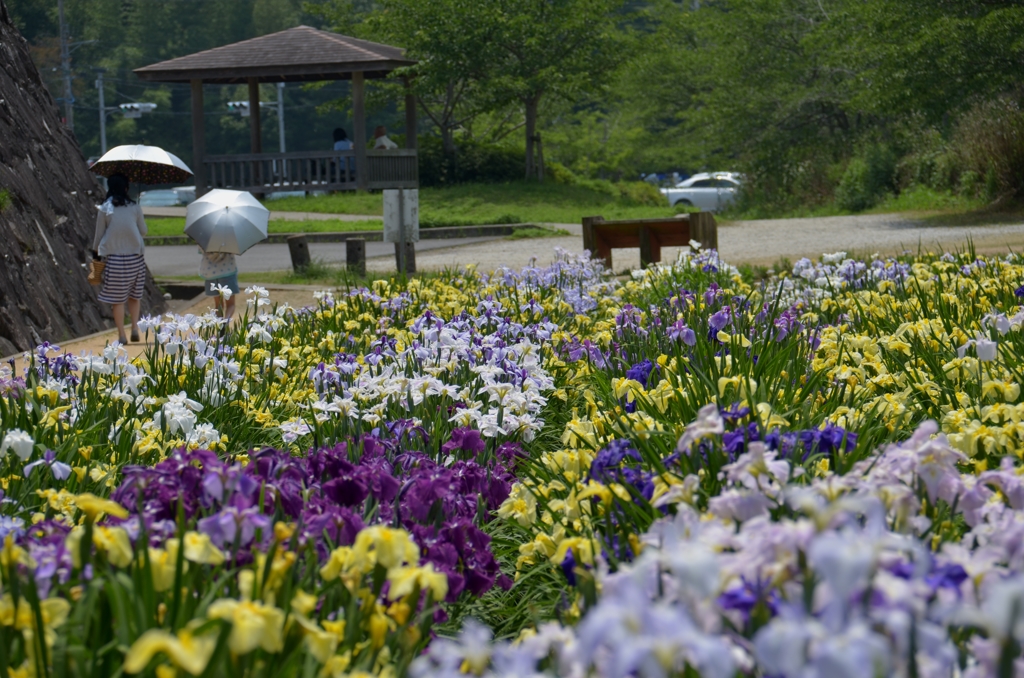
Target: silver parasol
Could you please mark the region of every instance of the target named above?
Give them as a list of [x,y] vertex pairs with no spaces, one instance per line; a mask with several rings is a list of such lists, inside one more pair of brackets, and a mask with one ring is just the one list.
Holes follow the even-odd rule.
[[257,243],[267,238],[270,212],[248,192],[219,189],[215,189],[188,205],[184,233],[195,240],[204,251],[241,254]]

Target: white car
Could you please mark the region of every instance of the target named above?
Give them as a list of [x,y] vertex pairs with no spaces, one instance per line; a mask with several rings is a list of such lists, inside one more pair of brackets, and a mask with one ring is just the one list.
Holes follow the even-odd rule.
[[661,189],[661,193],[666,196],[671,206],[679,205],[692,206],[710,212],[721,211],[735,200],[740,186],[741,178],[739,174],[728,172],[719,172],[715,173],[699,173],[680,183],[673,188]]

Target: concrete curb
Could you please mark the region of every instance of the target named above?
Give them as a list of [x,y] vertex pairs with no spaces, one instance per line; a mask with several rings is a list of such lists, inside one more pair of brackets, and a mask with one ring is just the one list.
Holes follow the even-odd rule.
[[[510,235],[516,231],[531,228],[548,228],[537,224],[527,223],[514,224],[488,225],[454,227],[420,228],[420,240],[474,237],[498,237]],[[313,243],[322,242],[344,242],[349,239],[361,238],[369,242],[378,242],[383,240],[383,230],[368,231],[334,232],[294,233],[272,233],[262,244],[285,244],[290,235],[305,235],[307,241]],[[146,246],[178,246],[196,244],[189,236],[150,236],[144,238]]]

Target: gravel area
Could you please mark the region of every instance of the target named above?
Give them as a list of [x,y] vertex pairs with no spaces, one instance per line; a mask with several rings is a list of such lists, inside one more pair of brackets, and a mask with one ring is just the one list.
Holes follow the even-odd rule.
[[[875,253],[890,254],[909,249],[937,250],[963,248],[970,238],[980,252],[993,253],[1024,249],[1024,223],[983,226],[926,226],[902,216],[889,214],[797,219],[763,220],[724,223],[719,225],[719,250],[724,260],[734,264],[749,263],[769,266],[784,257],[794,261],[803,256],[814,257],[841,250],[866,255]],[[539,265],[551,263],[556,247],[576,252],[583,250],[580,224],[551,224],[574,234],[570,236],[494,242],[417,253],[417,268],[424,271],[473,263],[485,271],[501,266],[516,268],[528,265],[532,260]],[[639,267],[639,249],[613,250],[613,266],[616,271]],[[393,270],[394,264],[392,258],[368,259],[368,268],[377,271]],[[678,256],[679,248],[663,248],[663,260],[670,260]]]

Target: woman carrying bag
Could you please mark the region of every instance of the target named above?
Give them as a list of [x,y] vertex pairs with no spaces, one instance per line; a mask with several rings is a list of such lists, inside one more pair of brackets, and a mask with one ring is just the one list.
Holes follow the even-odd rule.
[[129,197],[129,180],[122,174],[114,174],[108,178],[107,200],[98,207],[95,236],[93,246],[93,257],[103,262],[102,287],[98,297],[101,302],[111,304],[114,321],[122,344],[127,343],[124,326],[124,307],[126,303],[131,320],[131,340],[138,343],[140,334],[138,324],[147,270],[144,258],[144,237],[148,231],[141,207]]

